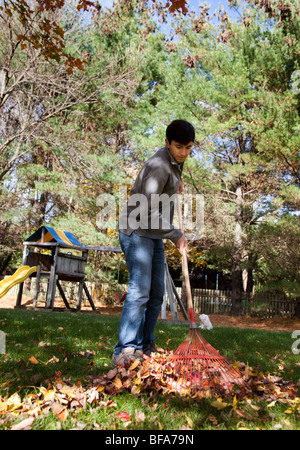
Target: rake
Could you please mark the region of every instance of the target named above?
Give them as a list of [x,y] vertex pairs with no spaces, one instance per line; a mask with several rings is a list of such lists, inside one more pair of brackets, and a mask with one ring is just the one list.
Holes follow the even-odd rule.
[[[174,367],[173,371],[175,383],[178,383],[178,388],[183,390],[187,388],[200,394],[207,395],[212,392],[223,394],[228,394],[235,385],[242,386],[243,381],[239,373],[229,362],[224,356],[220,355],[219,351],[210,345],[198,331],[198,327],[195,321],[189,276],[186,250],[184,249],[182,257],[182,268],[185,279],[188,309],[190,321],[190,328],[188,334],[185,339],[171,356]],[[178,201],[178,217],[180,228],[182,229],[181,207]]]

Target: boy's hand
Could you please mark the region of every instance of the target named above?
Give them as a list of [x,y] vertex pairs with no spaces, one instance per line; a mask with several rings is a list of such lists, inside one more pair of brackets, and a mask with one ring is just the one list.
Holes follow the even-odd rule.
[[183,187],[183,182],[181,179],[179,184],[177,193],[180,194],[182,193]]
[[177,247],[181,255],[183,255],[184,247],[187,253],[188,251],[188,242],[184,235],[176,242],[176,247]]

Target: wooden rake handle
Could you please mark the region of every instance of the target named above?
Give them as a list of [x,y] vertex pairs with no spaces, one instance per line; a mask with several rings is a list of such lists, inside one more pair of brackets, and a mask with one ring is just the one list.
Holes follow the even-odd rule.
[[[187,302],[191,325],[195,324],[194,312],[193,305],[191,290],[189,273],[188,268],[188,263],[186,250],[184,247],[183,251],[182,260],[182,267],[183,273],[185,280],[186,289],[187,297]],[[183,222],[182,224],[182,218],[181,203],[179,199],[179,194],[177,197],[177,207],[179,227],[184,234]]]

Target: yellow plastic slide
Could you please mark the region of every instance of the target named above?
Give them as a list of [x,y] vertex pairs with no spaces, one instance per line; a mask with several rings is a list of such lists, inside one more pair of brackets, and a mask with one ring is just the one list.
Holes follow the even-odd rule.
[[0,298],[4,296],[11,288],[17,284],[25,281],[25,279],[29,277],[32,273],[37,271],[37,266],[21,266],[13,275],[7,278],[2,280],[0,283]]

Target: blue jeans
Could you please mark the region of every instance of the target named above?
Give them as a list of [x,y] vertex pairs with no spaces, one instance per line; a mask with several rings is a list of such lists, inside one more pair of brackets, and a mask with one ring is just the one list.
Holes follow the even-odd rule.
[[153,239],[139,236],[138,232],[134,231],[130,237],[121,232],[119,234],[120,244],[125,256],[127,266],[129,273],[129,287],[122,311],[119,330],[119,341],[114,347],[114,354],[117,355],[126,347],[132,347],[145,350],[150,347],[150,342],[155,340],[153,333],[161,309],[165,288],[164,279],[165,265],[164,267],[165,256],[163,243],[161,239]]

